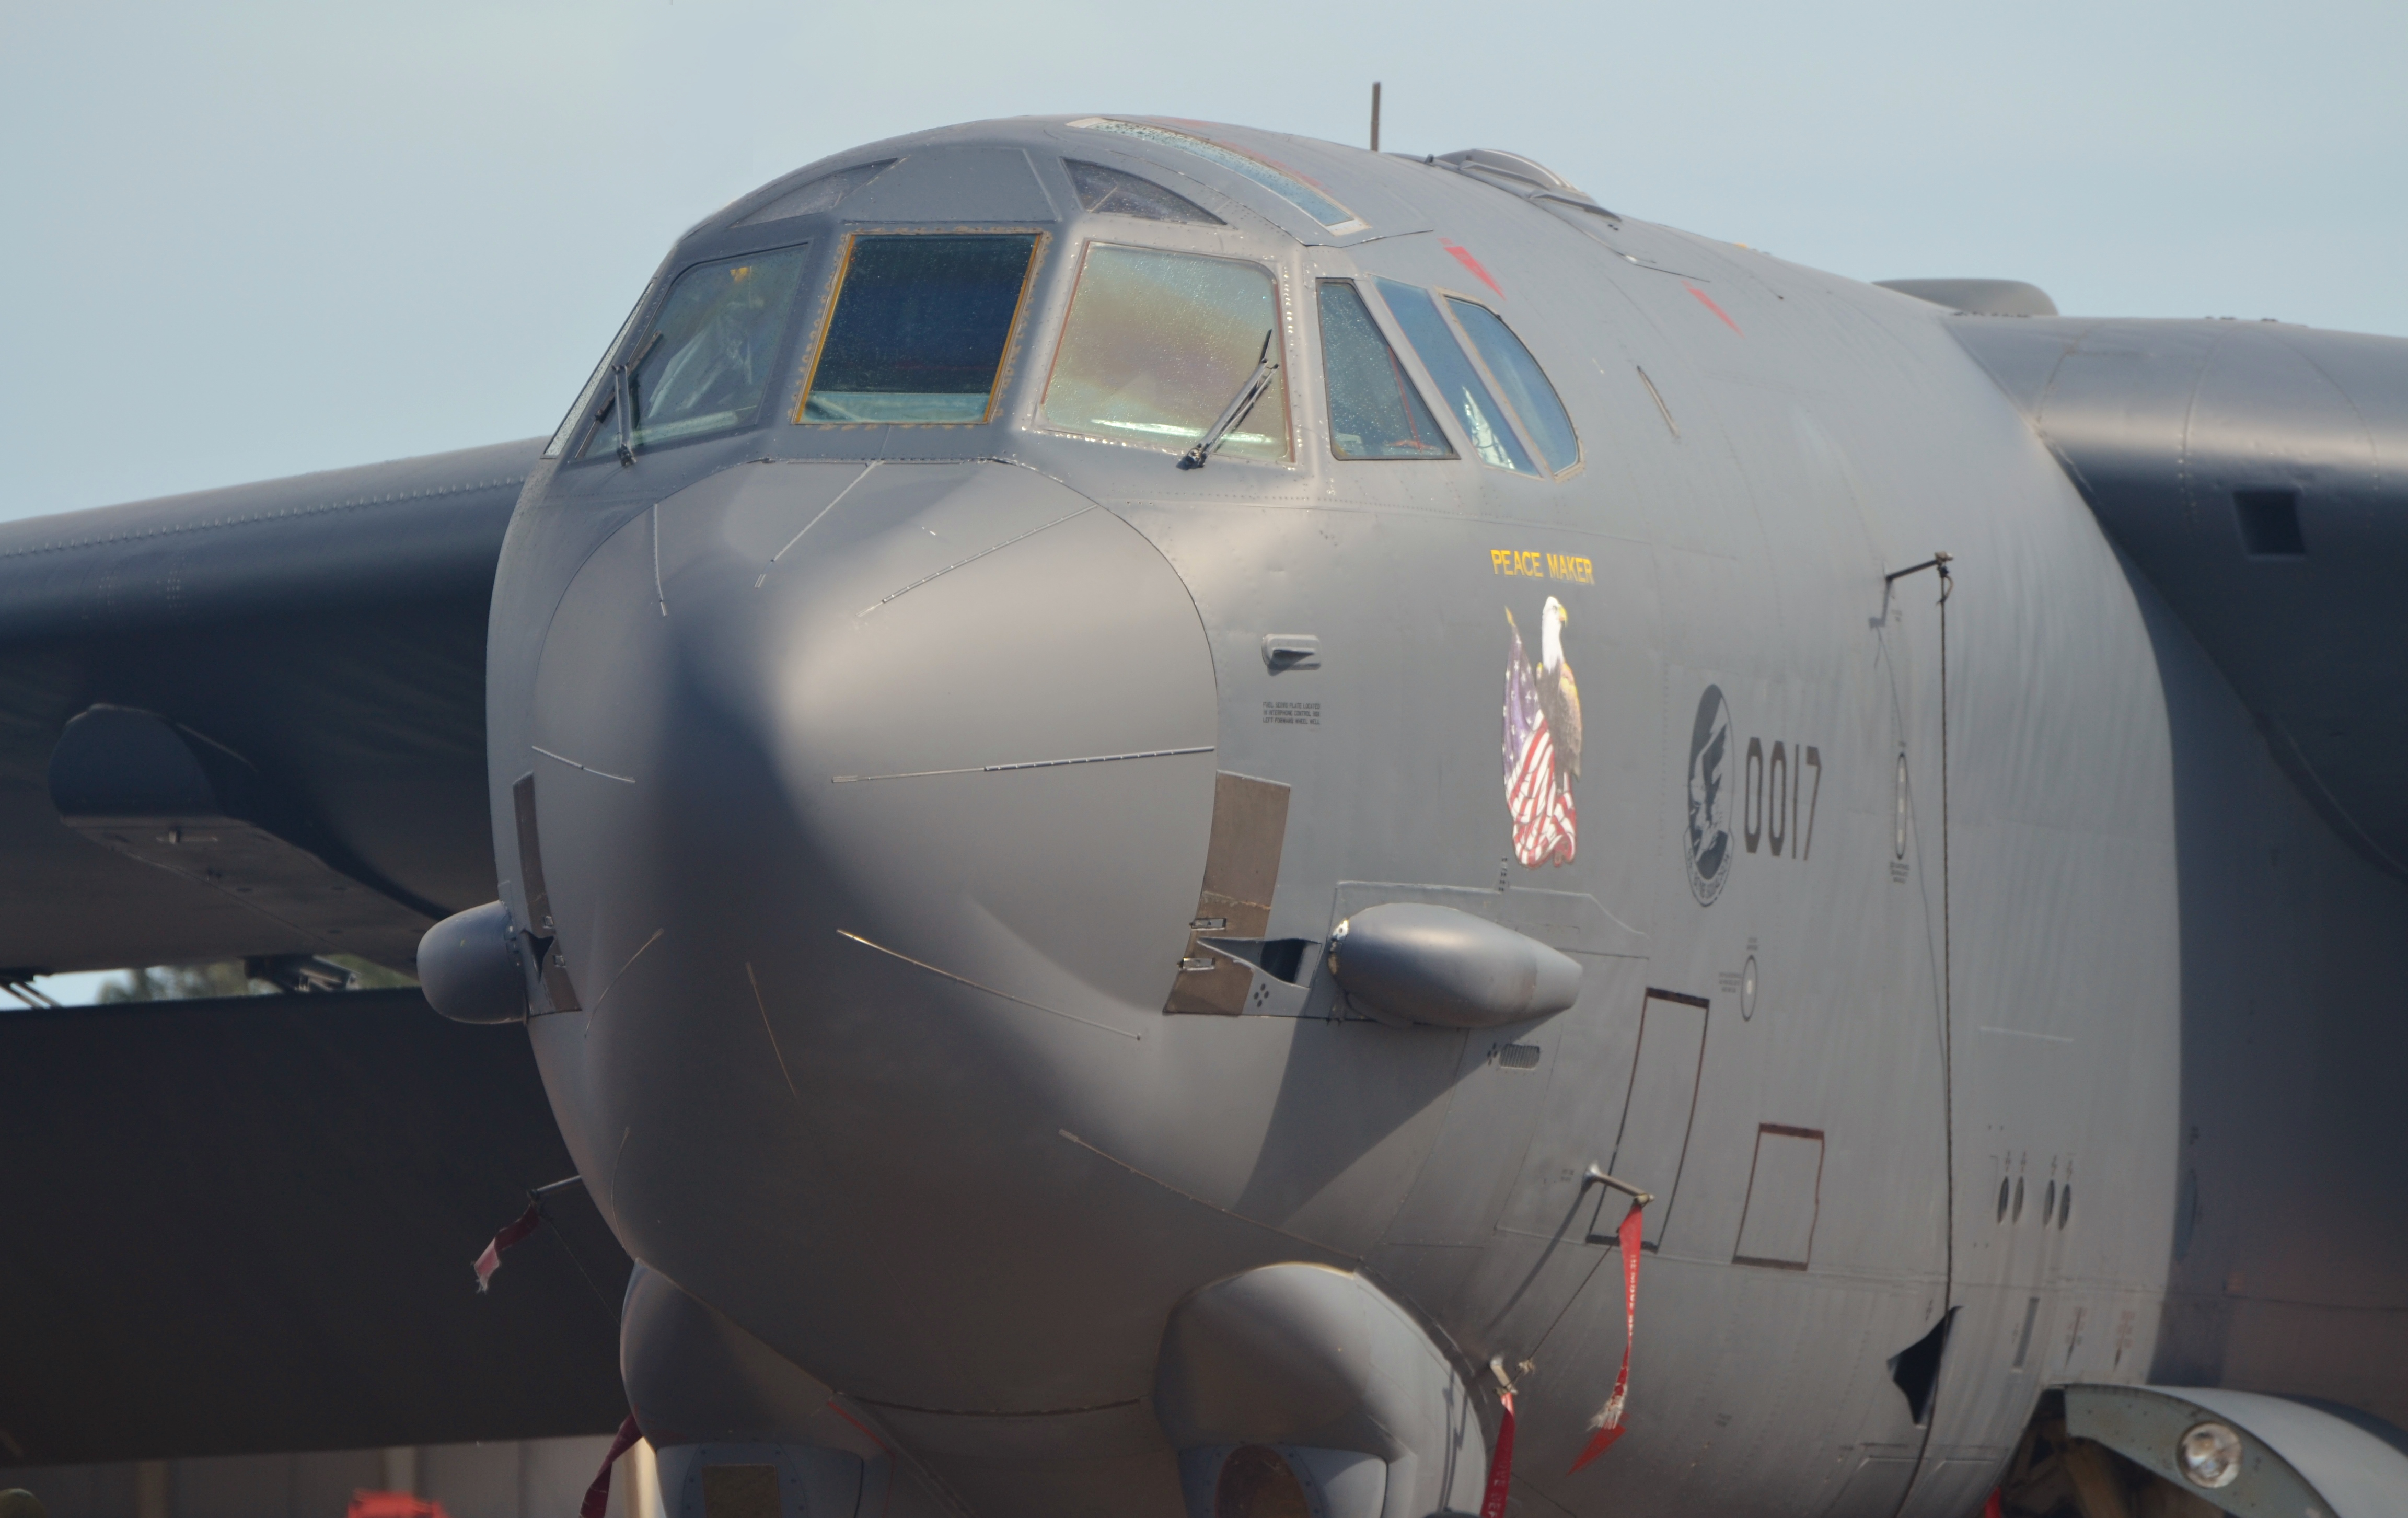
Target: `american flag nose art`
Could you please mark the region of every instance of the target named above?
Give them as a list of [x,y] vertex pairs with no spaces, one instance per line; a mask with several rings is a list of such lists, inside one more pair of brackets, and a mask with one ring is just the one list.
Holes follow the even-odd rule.
[[1577,812],[1571,783],[1578,771],[1581,720],[1576,683],[1561,654],[1558,631],[1566,618],[1559,602],[1550,596],[1542,611],[1544,634],[1541,665],[1532,666],[1517,624],[1507,611],[1512,633],[1503,718],[1504,784],[1512,819],[1514,857],[1524,867],[1570,864],[1577,851]]

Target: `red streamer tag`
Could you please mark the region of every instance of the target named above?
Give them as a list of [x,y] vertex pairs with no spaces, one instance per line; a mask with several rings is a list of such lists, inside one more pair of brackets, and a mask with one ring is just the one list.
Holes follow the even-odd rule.
[[501,1253],[529,1237],[541,1223],[540,1204],[532,1203],[519,1217],[497,1232],[476,1261],[473,1267],[478,1281],[478,1293],[482,1294],[488,1290],[490,1280],[499,1267]]
[[615,1464],[641,1437],[635,1413],[631,1411],[623,1421],[596,1476],[587,1490],[580,1507],[580,1518],[604,1518],[608,1507]]
[[1631,1342],[1635,1338],[1635,1310],[1641,1248],[1641,1207],[1635,1200],[1618,1228],[1618,1245],[1623,1257],[1626,1290],[1627,1339],[1621,1366],[1612,1396],[1591,1423],[1594,1434],[1570,1470],[1578,1471],[1606,1451],[1626,1432],[1622,1422],[1627,1392]]
[[1511,1467],[1513,1445],[1515,1412],[1513,1395],[1509,1391],[1501,1394],[1503,1414],[1496,1447],[1491,1462],[1485,1494],[1480,1511],[1480,1518],[1504,1518],[1510,1485]]
[[1983,1518],[2003,1518],[2002,1498],[2002,1489],[1995,1488],[1985,1501],[1983,1511]]

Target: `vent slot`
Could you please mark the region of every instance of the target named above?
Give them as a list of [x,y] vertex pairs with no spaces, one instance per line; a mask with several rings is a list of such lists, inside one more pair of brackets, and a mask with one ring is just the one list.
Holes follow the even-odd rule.
[[2306,552],[2299,511],[2298,490],[2236,490],[2233,496],[2240,534],[2244,551],[2253,558],[2287,559],[2304,558]]

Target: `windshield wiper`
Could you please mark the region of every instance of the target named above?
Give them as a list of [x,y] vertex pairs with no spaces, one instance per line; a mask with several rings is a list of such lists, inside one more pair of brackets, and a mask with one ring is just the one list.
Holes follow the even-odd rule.
[[636,458],[632,402],[630,393],[633,372],[660,342],[662,334],[656,330],[635,356],[628,361],[612,366],[612,389],[595,411],[594,420],[597,423],[616,412],[616,453],[623,466],[632,465]]
[[616,416],[616,454],[624,467],[636,462],[631,421],[632,409],[630,395],[629,365],[622,364],[613,366],[614,406]]
[[1281,365],[1271,355],[1275,328],[1266,333],[1258,364],[1243,386],[1197,444],[1180,457],[1179,467],[1185,469],[1201,468],[1235,427],[1242,422],[1266,392]]

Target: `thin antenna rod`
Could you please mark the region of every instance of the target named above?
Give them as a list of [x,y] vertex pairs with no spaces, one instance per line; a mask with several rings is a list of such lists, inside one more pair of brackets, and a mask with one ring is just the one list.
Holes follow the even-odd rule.
[[1382,85],[1378,80],[1372,84],[1369,143],[1370,150],[1376,152],[1380,150],[1380,140]]

